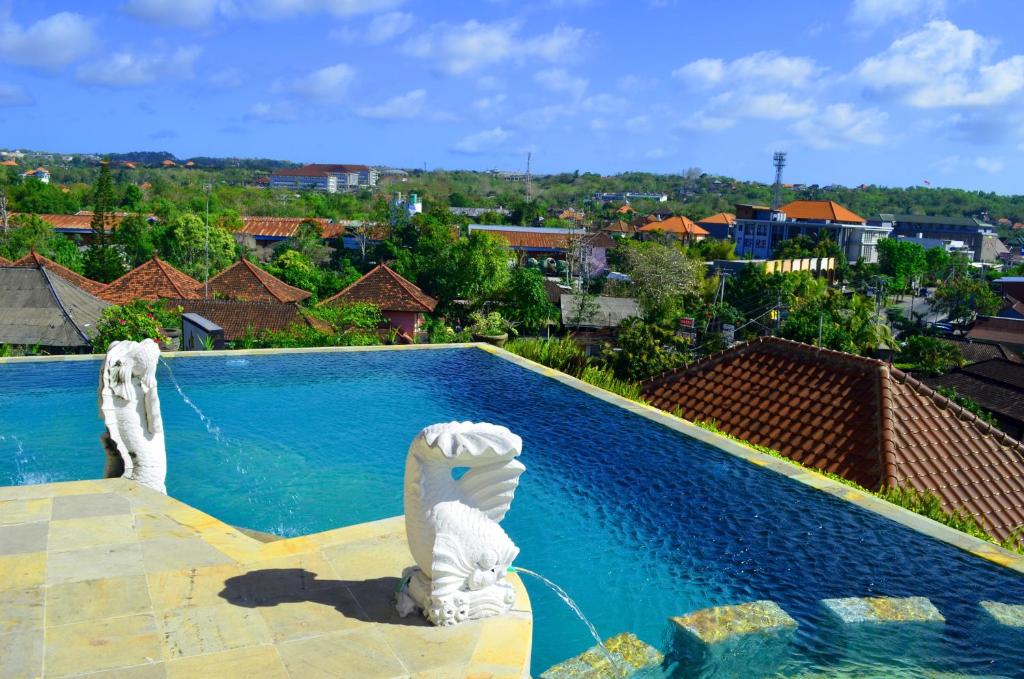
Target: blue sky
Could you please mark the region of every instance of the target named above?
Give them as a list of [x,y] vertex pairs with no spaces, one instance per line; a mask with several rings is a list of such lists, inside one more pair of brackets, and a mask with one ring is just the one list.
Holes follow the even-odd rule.
[[1024,2],[993,0],[797,0],[776,3],[729,0],[596,0],[423,2],[395,0],[127,0],[62,2],[0,0],[0,145],[72,152],[168,150],[180,157],[230,155],[436,168],[520,169],[532,150],[535,172],[641,170],[676,173],[691,168],[770,182],[772,150],[789,151],[788,182],[910,185],[923,183],[1023,194],[1021,158],[1024,154],[1024,46],[1016,39],[1024,22]]

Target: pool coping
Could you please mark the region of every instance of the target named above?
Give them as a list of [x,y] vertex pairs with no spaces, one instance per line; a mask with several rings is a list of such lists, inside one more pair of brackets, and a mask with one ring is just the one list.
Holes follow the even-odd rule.
[[[473,342],[445,344],[382,345],[363,346],[225,350],[186,352],[163,352],[163,356],[171,358],[196,358],[216,356],[266,355],[300,353],[342,353],[346,352],[472,349],[480,350],[587,394],[705,443],[733,456],[792,479],[817,491],[821,491],[886,518],[912,530],[995,564],[1024,574],[1024,555],[1016,554],[997,545],[964,533],[877,497],[868,492],[836,481],[805,467],[760,452],[742,443],[729,439],[655,407],[628,399],[493,345]],[[104,354],[83,354],[37,357],[1,357],[0,365],[9,363],[99,360]]]

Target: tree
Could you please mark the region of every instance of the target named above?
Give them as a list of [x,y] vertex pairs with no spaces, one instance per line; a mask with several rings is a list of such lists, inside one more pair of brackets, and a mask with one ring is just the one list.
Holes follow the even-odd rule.
[[215,223],[209,224],[209,267],[207,271],[206,252],[207,229],[204,219],[190,212],[182,212],[175,217],[166,236],[167,254],[169,261],[186,273],[201,281],[228,266],[235,260],[237,251],[236,244],[231,233]]
[[303,254],[312,262],[319,265],[329,259],[331,254],[331,248],[323,244],[323,229],[319,222],[312,219],[308,219],[299,224],[294,236],[284,241],[275,248],[275,254],[282,253],[287,250],[294,250]]
[[535,331],[543,329],[548,321],[558,318],[558,309],[549,301],[543,278],[537,270],[520,267],[516,267],[511,270],[508,285],[503,295],[503,312],[505,317],[528,331]]
[[846,352],[867,355],[875,353],[882,344],[892,346],[894,342],[888,324],[877,316],[872,301],[861,295],[846,296],[834,290],[821,287],[811,294],[796,299],[780,331],[782,336],[793,340]]
[[924,335],[916,335],[909,338],[900,353],[900,361],[912,365],[924,374],[933,376],[945,373],[955,367],[962,366],[965,360],[959,348],[955,345],[937,338]]
[[919,244],[907,241],[886,238],[879,241],[877,245],[880,272],[889,277],[892,291],[902,293],[906,291],[925,272],[927,262],[925,249]]
[[603,358],[606,364],[619,379],[636,382],[651,377],[684,364],[689,356],[689,343],[671,329],[633,317],[623,320],[619,327],[616,342],[618,348],[605,347]]
[[947,280],[937,286],[929,302],[934,311],[945,313],[952,323],[966,324],[977,315],[992,315],[1000,309],[1001,299],[992,291],[987,282],[970,276],[966,273],[954,272]]
[[108,158],[101,162],[98,178],[95,185],[93,199],[93,214],[91,222],[92,239],[85,256],[85,275],[91,279],[106,283],[111,281],[125,273],[126,269],[122,256],[111,244],[110,231],[114,221],[114,194]]
[[510,256],[506,243],[487,232],[475,231],[468,236],[452,242],[450,232],[443,226],[446,237],[436,233],[431,239],[421,239],[421,243],[434,251],[434,256],[424,263],[420,276],[427,288],[434,288],[443,308],[460,299],[468,300],[471,306],[479,306],[484,302],[498,298],[507,285],[510,277],[509,262]]
[[14,260],[19,259],[33,250],[45,255],[47,249],[46,245],[53,236],[52,227],[37,215],[31,214],[19,214],[11,219],[10,228],[0,235],[0,254],[9,259]]
[[631,288],[635,294],[647,320],[654,321],[668,321],[681,310],[686,298],[698,295],[703,281],[703,264],[684,255],[677,247],[651,242],[642,243],[626,242],[621,253],[623,270],[632,280]]
[[153,252],[157,249],[152,226],[145,217],[140,214],[133,214],[124,218],[114,231],[113,242],[121,248],[128,263],[132,267],[137,267],[153,256]]

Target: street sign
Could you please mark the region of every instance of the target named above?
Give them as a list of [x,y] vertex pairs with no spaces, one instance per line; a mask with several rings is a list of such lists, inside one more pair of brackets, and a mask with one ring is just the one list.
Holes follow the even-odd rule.
[[694,328],[694,318],[690,317],[684,317],[680,319],[680,326],[684,328]]

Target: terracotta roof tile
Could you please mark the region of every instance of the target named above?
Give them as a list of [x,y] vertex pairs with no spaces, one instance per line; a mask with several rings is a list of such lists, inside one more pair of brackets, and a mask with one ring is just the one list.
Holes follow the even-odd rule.
[[185,313],[196,313],[220,326],[224,331],[224,340],[235,341],[244,338],[248,333],[259,334],[265,331],[277,331],[285,329],[294,324],[304,325],[326,331],[330,330],[329,325],[312,317],[297,304],[263,300],[251,301],[208,299],[172,299],[168,301],[174,305],[180,305]]
[[192,299],[201,297],[202,284],[157,257],[153,258],[108,284],[98,296],[114,304],[125,304],[135,299],[143,299],[148,300],[174,298]]
[[209,293],[237,300],[260,300],[280,302],[299,302],[311,296],[310,292],[291,286],[245,259],[241,259],[209,280]]
[[338,236],[340,229],[339,225],[330,223],[326,218],[304,218],[253,216],[242,216],[243,226],[236,232],[256,237],[279,238],[289,238],[294,236],[302,223],[310,221],[318,223],[321,227],[324,238],[333,238]]
[[679,410],[687,420],[714,420],[724,432],[779,451],[802,464],[839,474],[870,489],[903,484],[937,494],[948,509],[962,508],[975,515],[993,535],[1002,538],[1024,522],[1024,446],[950,402],[920,382],[882,362],[775,338],[761,338],[644,382],[643,393],[654,406],[670,411]]
[[833,201],[827,200],[796,200],[782,206],[778,209],[790,219],[839,222],[865,224],[864,218]]
[[[36,214],[36,216],[49,224],[51,228],[60,229],[91,230],[92,213],[83,211],[73,215],[61,214]],[[122,213],[115,213],[108,216],[104,226],[106,231],[112,231],[122,220],[125,215]],[[11,213],[12,217],[19,213]]]
[[89,279],[58,263],[33,251],[12,263],[16,266],[39,266],[44,267],[73,285],[82,289],[92,295],[102,297],[102,292],[106,288],[106,284]]
[[419,288],[383,264],[376,267],[352,284],[335,295],[321,302],[322,305],[336,305],[360,302],[366,302],[374,304],[382,311],[432,312],[437,305],[437,301],[427,295]]
[[696,224],[691,220],[684,216],[673,216],[660,221],[651,221],[637,230],[646,233],[657,232],[695,236],[707,236],[709,232]]
[[[523,230],[499,230],[481,229],[475,232],[484,232],[506,241],[511,248],[554,250],[568,250],[572,245],[571,241],[572,235],[561,229],[554,229],[534,228],[529,231]],[[598,232],[596,233],[588,233],[583,236],[592,247],[614,247],[615,243],[606,233]]]
[[720,224],[731,225],[737,220],[734,213],[721,212],[699,220],[699,224]]

